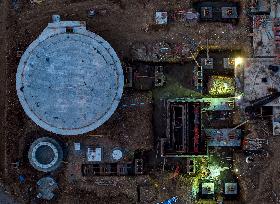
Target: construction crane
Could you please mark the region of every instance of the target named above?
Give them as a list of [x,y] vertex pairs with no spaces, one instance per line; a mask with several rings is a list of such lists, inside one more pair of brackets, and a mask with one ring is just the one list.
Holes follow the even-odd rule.
[[[246,112],[248,117],[252,119],[257,117],[259,112],[258,110],[263,106],[280,97],[280,92],[276,92],[271,94],[251,101],[249,101],[250,105],[245,108],[245,114]],[[250,121],[250,119],[246,119],[246,120],[236,126],[229,131],[231,132],[235,130],[245,124]]]
[[245,108],[245,112],[249,115],[252,116],[256,116],[257,111],[258,113],[259,108],[265,105],[278,98],[279,96],[280,98],[280,92],[275,92],[271,94],[254,100],[248,102],[251,104]]

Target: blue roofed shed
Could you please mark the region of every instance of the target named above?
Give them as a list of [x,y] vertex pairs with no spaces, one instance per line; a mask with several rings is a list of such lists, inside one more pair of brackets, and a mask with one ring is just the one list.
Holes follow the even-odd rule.
[[229,146],[232,147],[239,147],[241,144],[241,136],[242,134],[241,129],[205,129],[205,131],[207,138],[208,142],[208,146],[217,147]]

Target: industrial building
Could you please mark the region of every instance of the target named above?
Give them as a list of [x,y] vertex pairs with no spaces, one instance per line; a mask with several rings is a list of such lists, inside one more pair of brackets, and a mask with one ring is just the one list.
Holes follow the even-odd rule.
[[201,127],[201,102],[169,102],[167,112],[168,116],[167,121],[166,138],[162,138],[161,143],[161,147],[162,155],[176,156],[191,155],[201,155],[206,154],[206,148],[205,137],[202,132]]

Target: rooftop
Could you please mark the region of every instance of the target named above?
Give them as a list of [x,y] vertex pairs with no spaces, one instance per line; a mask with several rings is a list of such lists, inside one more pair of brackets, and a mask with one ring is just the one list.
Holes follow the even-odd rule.
[[28,47],[21,59],[17,73],[17,92],[21,103],[27,115],[38,125],[47,130],[58,134],[67,135],[75,135],[85,133],[95,129],[109,119],[117,107],[122,95],[123,85],[123,74],[120,62],[116,54],[112,48],[107,42],[97,35],[86,30],[85,26],[82,22],[70,21],[56,22],[50,23],[40,36]]

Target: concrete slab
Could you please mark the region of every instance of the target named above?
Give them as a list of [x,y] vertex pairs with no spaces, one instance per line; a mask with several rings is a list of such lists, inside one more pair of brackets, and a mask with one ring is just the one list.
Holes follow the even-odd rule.
[[[245,61],[244,68],[244,99],[248,101],[254,100],[270,94],[269,90],[271,89],[275,89],[279,91],[280,91],[280,70],[277,72],[273,72],[273,71],[269,69],[269,65],[275,65],[275,60],[272,58],[251,58],[253,59],[248,59]],[[279,106],[280,102],[279,98],[277,99],[266,105],[273,106]]]

